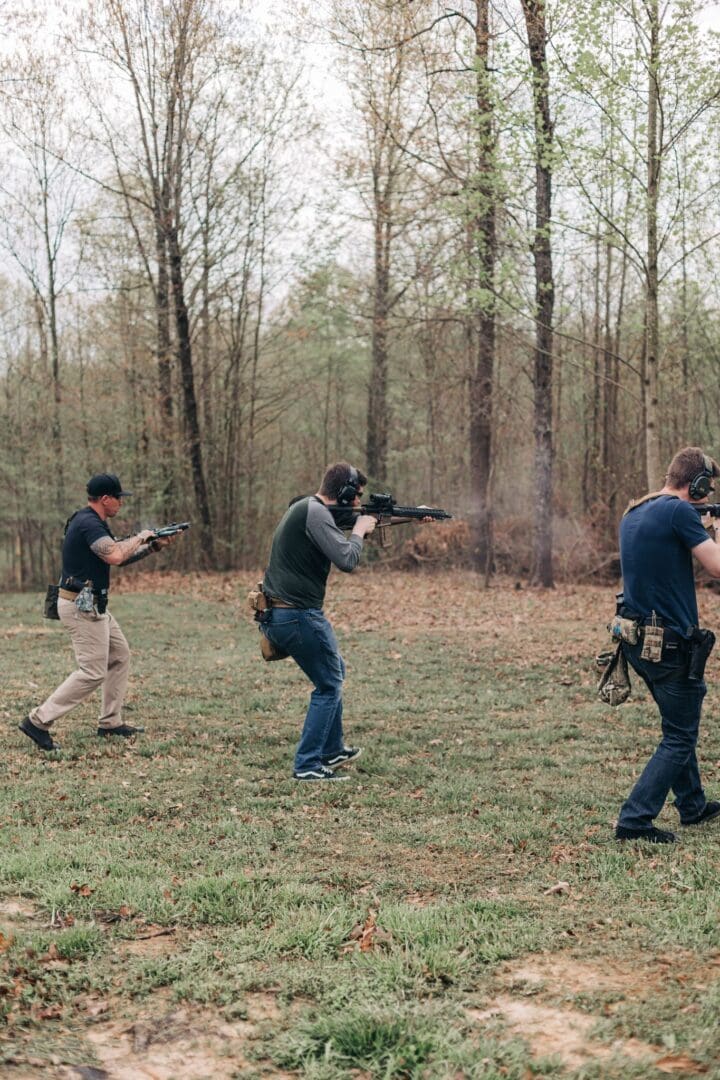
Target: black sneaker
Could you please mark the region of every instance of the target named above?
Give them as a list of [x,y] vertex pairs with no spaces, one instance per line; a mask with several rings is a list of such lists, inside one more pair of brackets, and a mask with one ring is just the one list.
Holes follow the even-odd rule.
[[98,736],[115,736],[130,737],[144,732],[144,727],[135,727],[130,725],[122,724],[112,728],[98,728],[97,731]]
[[344,781],[350,779],[346,776],[339,776],[334,773],[332,769],[323,765],[312,769],[293,772],[293,779],[301,781]]
[[60,750],[59,745],[54,742],[49,732],[34,725],[28,715],[18,726],[19,729],[36,743],[41,750],[46,751]]
[[342,750],[331,756],[322,758],[322,764],[327,767],[333,769],[337,768],[358,758],[362,752],[362,748],[344,746]]
[[716,801],[708,801],[700,814],[694,818],[680,821],[682,826],[692,826],[701,824],[720,816],[720,802]]
[[616,839],[621,840],[632,840],[637,839],[656,844],[668,844],[676,842],[677,838],[673,832],[652,827],[648,829],[636,829],[619,826],[617,826],[615,832]]

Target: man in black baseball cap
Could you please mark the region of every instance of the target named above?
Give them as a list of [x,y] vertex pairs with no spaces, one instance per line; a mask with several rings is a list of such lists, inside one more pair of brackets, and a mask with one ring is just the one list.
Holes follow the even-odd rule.
[[168,546],[176,537],[159,538],[149,528],[124,540],[116,541],[107,522],[119,513],[122,499],[132,493],[124,491],[117,474],[103,473],[92,476],[87,483],[88,505],[73,514],[66,523],[62,554],[62,567],[58,603],[58,616],[70,635],[78,667],[41,705],[33,709],[18,727],[44,751],[59,749],[49,732],[54,722],[88,697],[97,688],[102,687],[102,700],[97,735],[129,737],[144,730],[124,723],[121,714],[128,681],[130,652],[127,642],[117,622],[107,608],[111,566],[128,565]]
[[106,495],[112,496],[116,498],[128,497],[132,496],[132,492],[123,491],[121,483],[117,475],[108,473],[94,475],[87,483],[87,493],[89,497],[96,498]]

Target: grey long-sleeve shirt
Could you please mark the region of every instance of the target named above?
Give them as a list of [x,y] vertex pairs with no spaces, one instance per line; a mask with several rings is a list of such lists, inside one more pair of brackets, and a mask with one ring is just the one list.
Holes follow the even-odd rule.
[[299,608],[322,609],[327,581],[331,565],[345,572],[351,572],[358,564],[363,544],[363,539],[355,535],[346,538],[322,500],[314,496],[308,496],[291,505],[280,522],[273,537],[269,561],[264,577],[264,589],[266,593]]

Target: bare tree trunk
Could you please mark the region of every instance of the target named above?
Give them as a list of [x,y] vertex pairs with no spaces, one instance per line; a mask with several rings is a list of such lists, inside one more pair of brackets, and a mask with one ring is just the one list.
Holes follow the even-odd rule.
[[554,586],[552,561],[552,497],[553,491],[552,370],[554,287],[550,226],[552,198],[552,164],[553,124],[550,113],[549,80],[546,51],[547,35],[544,0],[522,0],[533,76],[533,95],[535,130],[536,178],[536,218],[533,248],[535,275],[536,324],[534,374],[535,478],[535,507],[532,582],[547,588]]
[[159,435],[163,477],[162,482],[162,502],[167,514],[173,514],[175,483],[174,407],[172,383],[172,358],[170,296],[167,259],[167,240],[165,228],[168,212],[162,204],[154,206],[155,224],[155,249],[157,272],[154,292],[156,335],[158,394],[160,425]]
[[391,224],[388,217],[388,203],[384,194],[379,191],[382,177],[376,174],[374,181],[375,192],[374,251],[374,284],[372,324],[371,365],[368,400],[366,454],[366,465],[369,476],[377,481],[386,479],[389,423],[387,396],[388,357],[388,321],[390,282],[390,258]]
[[645,324],[646,338],[644,380],[646,468],[648,490],[656,490],[660,485],[661,478],[658,404],[658,362],[659,338],[658,315],[658,205],[661,159],[659,137],[659,90],[657,81],[659,65],[659,19],[658,0],[647,0],[645,7],[649,18],[650,50],[648,68],[647,162],[646,241],[647,246]]
[[209,567],[215,566],[214,541],[209,502],[203,466],[202,445],[196,399],[188,312],[185,300],[181,253],[176,228],[168,229],[168,248],[179,365],[192,478],[195,497],[201,522],[201,538],[205,564]]
[[495,165],[495,139],[492,97],[489,82],[489,0],[476,0],[475,49],[476,81],[476,174],[471,184],[473,203],[478,208],[472,222],[474,255],[478,284],[475,315],[477,324],[477,351],[470,379],[470,424],[469,428],[473,539],[472,547],[475,566],[488,576],[492,569],[493,555],[491,510],[489,495],[491,466],[493,415],[493,389],[496,339],[494,290],[497,247],[496,214],[497,188]]
[[43,186],[43,234],[48,274],[47,289],[47,304],[49,328],[49,338],[53,393],[53,413],[51,433],[56,475],[56,507],[61,514],[65,507],[65,487],[63,461],[63,444],[61,415],[62,393],[60,374],[60,358],[57,321],[57,298],[55,274],[55,257],[52,246],[48,213],[48,190]]

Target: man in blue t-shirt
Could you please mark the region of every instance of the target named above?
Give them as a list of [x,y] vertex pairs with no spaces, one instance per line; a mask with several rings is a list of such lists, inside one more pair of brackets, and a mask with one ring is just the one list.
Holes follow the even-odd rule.
[[[700,779],[696,751],[702,703],[707,685],[690,667],[691,649],[701,641],[707,644],[707,632],[700,631],[692,559],[693,555],[713,578],[720,578],[720,545],[717,541],[718,518],[709,519],[716,531],[716,541],[709,538],[697,507],[707,502],[720,467],[698,447],[687,447],[674,455],[662,490],[631,503],[620,524],[620,553],[623,583],[623,603],[620,614],[638,624],[638,642],[623,641],[622,648],[629,663],[646,683],[661,713],[662,739],[622,807],[615,829],[618,840],[641,839],[656,843],[672,843],[677,839],[673,832],[656,828],[653,823],[672,789],[682,825],[699,825],[720,815],[720,802],[707,800]],[[654,653],[650,648],[651,633],[646,632],[653,623],[662,628],[662,647]]]
[[113,536],[107,521],[119,513],[123,498],[128,496],[115,474],[97,474],[87,483],[88,505],[68,518],[62,552],[62,567],[58,603],[59,618],[71,639],[78,667],[45,702],[32,710],[18,727],[44,751],[60,749],[49,733],[53,723],[85,699],[97,688],[102,686],[102,701],[97,735],[130,737],[144,730],[122,722],[121,712],[128,680],[130,651],[119,625],[107,608],[111,565],[129,565],[167,546],[175,537],[157,538],[153,530],[146,530],[119,542]]

